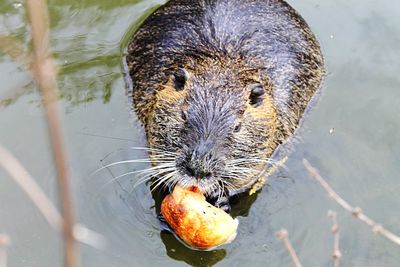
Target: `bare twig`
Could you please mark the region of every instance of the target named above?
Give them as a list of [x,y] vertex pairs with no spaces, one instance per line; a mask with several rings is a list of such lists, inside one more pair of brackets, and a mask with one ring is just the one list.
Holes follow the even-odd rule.
[[253,195],[254,194],[262,188],[265,184],[269,176],[270,176],[280,167],[284,165],[288,158],[289,157],[285,156],[270,166],[267,164],[265,168],[263,170],[258,176],[257,181],[254,183],[249,191],[249,195]]
[[52,149],[58,176],[58,182],[64,221],[63,228],[64,240],[65,266],[72,267],[77,265],[77,248],[74,237],[74,219],[70,189],[69,178],[69,172],[66,163],[67,162],[64,149],[63,142],[62,133],[59,116],[59,108],[57,103],[58,95],[55,67],[54,62],[49,51],[49,27],[48,12],[46,0],[27,0],[27,9],[32,31],[33,55],[34,76],[41,91],[42,97],[44,104],[50,139]]
[[328,217],[330,217],[332,219],[333,223],[332,228],[331,230],[334,236],[334,247],[332,256],[333,260],[333,266],[335,267],[339,267],[339,262],[341,257],[341,253],[339,247],[339,225],[337,221],[337,216],[336,212],[330,210],[329,212],[328,210]]
[[39,186],[22,165],[4,148],[0,144],[0,165],[14,180],[19,186],[28,196],[45,218],[52,227],[58,231],[61,231],[62,227],[61,227],[63,219],[62,218],[58,211]]
[[311,166],[309,162],[305,159],[303,159],[303,163],[305,167],[309,173],[309,175],[316,179],[325,190],[331,198],[337,202],[341,206],[346,210],[350,212],[354,217],[360,220],[370,226],[372,231],[377,234],[379,234],[396,244],[400,246],[400,237],[386,229],[382,225],[377,223],[370,218],[362,212],[361,208],[352,206],[346,201],[338,195],[326,181],[317,171],[316,169]]
[[0,267],[6,267],[7,265],[7,255],[6,250],[10,243],[10,238],[5,234],[0,234]]
[[276,234],[277,238],[283,242],[287,249],[290,255],[294,266],[296,267],[300,267],[302,266],[293,247],[292,246],[288,238],[288,231],[285,229],[280,229]]
[[[34,204],[39,210],[50,225],[57,231],[62,232],[63,219],[59,212],[25,168],[22,165],[11,153],[0,145],[0,165],[29,197]],[[101,249],[105,246],[105,241],[102,236],[80,224],[76,224],[73,229],[74,237],[78,242],[84,243],[96,248]]]

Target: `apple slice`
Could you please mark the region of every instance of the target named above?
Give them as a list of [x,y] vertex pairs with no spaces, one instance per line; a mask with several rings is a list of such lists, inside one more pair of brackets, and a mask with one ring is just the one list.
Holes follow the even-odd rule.
[[197,187],[192,187],[188,189],[176,186],[171,194],[167,195],[163,201],[161,207],[161,212],[164,217],[170,226],[183,241],[194,248],[201,249],[209,249],[232,241],[236,236],[238,224],[238,220],[233,218],[221,209],[215,207],[206,201],[205,196],[201,193]]

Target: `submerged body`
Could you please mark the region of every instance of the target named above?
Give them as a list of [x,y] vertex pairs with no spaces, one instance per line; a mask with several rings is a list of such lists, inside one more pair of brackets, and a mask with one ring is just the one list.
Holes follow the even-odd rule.
[[198,186],[206,196],[214,195],[219,200],[252,185],[255,176],[262,170],[277,147],[292,136],[310,100],[319,87],[323,74],[323,61],[318,43],[308,26],[296,11],[282,0],[171,0],[148,17],[134,35],[128,45],[126,61],[133,84],[132,93],[135,111],[145,127],[152,158],[159,170],[158,182],[169,185]]

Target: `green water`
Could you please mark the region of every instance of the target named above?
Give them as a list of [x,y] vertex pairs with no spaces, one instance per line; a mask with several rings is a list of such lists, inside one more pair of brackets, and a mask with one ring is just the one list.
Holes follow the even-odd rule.
[[[52,48],[60,68],[58,81],[62,95],[63,125],[69,158],[77,220],[103,235],[108,241],[106,249],[101,251],[82,244],[80,258],[81,266],[122,266],[209,266],[291,266],[290,259],[282,244],[275,237],[275,232],[282,227],[288,228],[292,242],[304,266],[331,266],[332,241],[331,222],[326,215],[329,208],[337,211],[340,225],[342,266],[400,266],[400,247],[370,232],[368,227],[355,220],[329,199],[319,186],[308,177],[301,163],[303,157],[308,158],[343,197],[395,232],[400,234],[400,184],[398,176],[400,169],[400,2],[392,1],[339,0],[319,1],[315,0],[289,1],[305,18],[320,41],[326,61],[327,73],[320,100],[298,133],[300,141],[287,161],[286,168],[273,175],[269,183],[256,198],[243,200],[236,209],[240,223],[239,234],[235,241],[214,252],[202,252],[189,250],[168,234],[161,234],[154,207],[154,201],[146,184],[133,188],[134,178],[128,176],[116,182],[108,182],[114,177],[129,171],[145,168],[146,164],[125,164],[91,175],[98,167],[115,161],[145,157],[145,153],[132,150],[128,147],[145,145],[144,133],[130,109],[120,65],[123,41],[136,24],[161,1],[49,0]],[[50,156],[44,119],[39,97],[23,62],[14,60],[0,51],[0,143],[10,150],[25,166],[54,202],[58,202],[54,170]],[[5,232],[12,238],[12,244],[8,251],[10,266],[54,267],[62,265],[62,243],[56,232],[50,228],[39,212],[4,172],[0,170],[0,233]],[[24,2],[1,0],[0,5],[0,32],[2,47],[12,37],[26,50],[30,49],[30,35],[27,25]]]

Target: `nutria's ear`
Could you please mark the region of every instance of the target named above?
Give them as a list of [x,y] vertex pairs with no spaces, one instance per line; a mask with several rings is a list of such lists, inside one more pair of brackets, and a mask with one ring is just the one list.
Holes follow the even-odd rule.
[[175,71],[174,76],[174,86],[177,91],[179,91],[183,90],[187,80],[188,80],[189,75],[187,71],[186,70],[182,68],[179,68]]
[[257,107],[261,104],[263,100],[263,96],[265,93],[265,91],[262,85],[260,84],[252,84],[250,87],[251,92],[250,93],[250,104],[253,106]]

